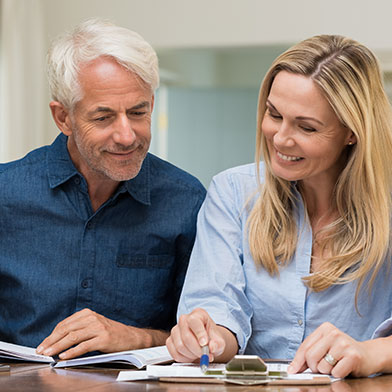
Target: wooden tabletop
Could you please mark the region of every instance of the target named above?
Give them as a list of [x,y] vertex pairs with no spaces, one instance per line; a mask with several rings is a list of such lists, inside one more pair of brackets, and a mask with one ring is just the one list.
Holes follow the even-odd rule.
[[392,391],[392,374],[373,378],[349,379],[322,386],[239,386],[226,384],[222,385],[207,384],[150,382],[145,381],[129,382],[115,382],[116,378],[120,369],[99,368],[83,369],[52,369],[46,364],[11,364],[10,372],[0,372],[0,392],[11,392],[55,392],[84,391],[95,392],[140,391],[157,392],[161,391],[172,392],[234,392],[262,390],[268,392],[326,392],[330,391],[337,392],[371,392]]

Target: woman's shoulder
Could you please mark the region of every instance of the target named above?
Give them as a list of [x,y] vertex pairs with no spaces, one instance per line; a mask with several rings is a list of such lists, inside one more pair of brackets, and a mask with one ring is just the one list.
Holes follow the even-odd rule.
[[232,200],[241,207],[242,207],[247,200],[257,194],[258,186],[257,175],[260,174],[260,182],[263,183],[264,173],[264,163],[262,162],[259,167],[259,174],[257,171],[257,167],[255,163],[248,164],[239,166],[224,170],[213,177],[209,190],[209,194],[220,198],[221,199]]
[[259,163],[259,172],[257,172],[257,167],[255,163],[252,163],[234,167],[225,170],[219,173],[213,177],[213,182],[218,183],[230,182],[233,185],[249,187],[247,186],[257,186],[257,175],[261,176],[260,177],[260,182],[262,183],[264,179],[264,162]]

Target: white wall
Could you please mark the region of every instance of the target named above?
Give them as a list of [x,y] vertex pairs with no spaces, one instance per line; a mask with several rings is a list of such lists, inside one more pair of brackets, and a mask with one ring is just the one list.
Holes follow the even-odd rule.
[[0,161],[6,161],[20,157],[32,148],[45,143],[48,138],[46,131],[47,93],[45,70],[45,52],[47,48],[45,40],[46,30],[44,26],[43,13],[40,1],[34,0],[0,0],[0,87]]
[[95,15],[115,19],[117,23],[138,31],[157,48],[229,46],[258,45],[294,42],[318,33],[337,33],[350,36],[375,49],[390,49],[392,45],[392,2],[388,0],[280,0],[142,0],[44,0],[49,35],[53,35],[83,18]]

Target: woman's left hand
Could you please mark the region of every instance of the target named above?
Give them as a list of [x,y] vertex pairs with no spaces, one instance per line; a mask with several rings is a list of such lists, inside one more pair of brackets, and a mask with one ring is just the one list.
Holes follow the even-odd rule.
[[342,378],[350,374],[357,377],[367,376],[376,372],[374,361],[371,354],[369,344],[370,341],[362,342],[357,341],[341,331],[330,323],[326,322],[319,327],[302,342],[288,370],[290,374],[301,372],[309,368],[316,373],[330,374],[335,377]]

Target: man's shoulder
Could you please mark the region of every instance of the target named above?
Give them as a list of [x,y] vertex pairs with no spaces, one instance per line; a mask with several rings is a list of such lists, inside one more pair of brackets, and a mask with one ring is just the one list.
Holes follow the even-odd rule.
[[29,152],[23,157],[19,159],[4,163],[0,163],[0,176],[4,176],[16,174],[20,174],[24,172],[29,172],[32,170],[36,173],[40,166],[42,168],[46,167],[46,155],[48,146],[43,146]]
[[150,174],[156,186],[158,184],[164,187],[175,188],[179,191],[189,191],[199,193],[204,197],[206,190],[199,180],[194,176],[182,169],[150,153],[149,152],[148,157],[150,164]]

